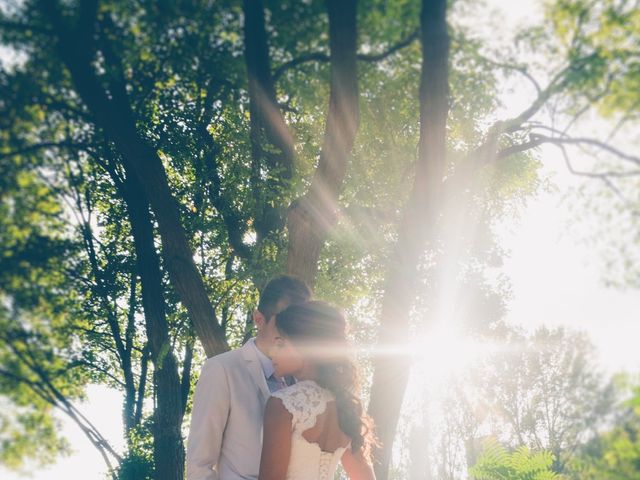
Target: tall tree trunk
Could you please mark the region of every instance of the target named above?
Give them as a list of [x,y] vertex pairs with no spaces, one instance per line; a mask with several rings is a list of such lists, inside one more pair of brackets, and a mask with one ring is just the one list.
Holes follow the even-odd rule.
[[[446,124],[448,113],[448,72],[449,40],[446,23],[446,0],[423,0],[421,18],[422,63],[420,89],[420,133],[419,148],[414,185],[399,227],[398,237],[387,278],[382,304],[379,338],[379,342],[382,347],[405,345],[408,339],[410,313],[415,297],[417,278],[417,268],[429,238],[434,234],[442,191],[446,146]],[[409,373],[409,361],[405,356],[377,356],[374,360],[374,371],[369,411],[376,423],[378,435],[382,445],[376,452],[376,475],[379,480],[387,480],[395,433]]]
[[[298,276],[312,286],[315,282],[319,257],[330,228],[335,224],[338,200],[359,122],[358,85],[356,62],[357,40],[357,25],[356,20],[357,0],[327,0],[329,21],[331,80],[331,94],[320,160],[308,192],[290,205],[287,222],[289,239],[287,271]],[[294,169],[294,143],[278,104],[270,63],[264,15],[264,3],[260,0],[245,0],[243,6],[245,18],[245,56],[249,80],[252,156],[253,165],[252,184],[257,203],[265,203],[263,194],[264,188],[259,177],[260,168],[266,168],[287,180],[292,177]],[[271,207],[267,204],[262,211],[256,213],[255,227],[259,241],[281,227],[281,214],[285,206]],[[281,185],[271,185],[267,188],[281,188]]]
[[[53,0],[40,0],[42,11],[52,24],[56,36],[59,55],[70,73],[77,92],[90,111],[96,123],[121,154],[127,176],[135,175],[153,210],[158,224],[166,267],[173,285],[188,313],[207,355],[212,356],[228,349],[224,331],[217,322],[215,311],[208,297],[203,280],[195,264],[185,229],[182,225],[177,203],[171,192],[162,162],[157,153],[137,131],[126,88],[121,78],[110,83],[110,96],[105,92],[92,64],[95,54],[93,48],[95,44],[96,8],[86,7],[81,13],[78,28],[67,24],[60,12],[57,2]],[[103,55],[113,63],[115,55],[106,48]],[[107,65],[117,72],[118,67],[111,64]],[[87,0],[86,4],[96,4]]]
[[155,480],[184,480],[184,449],[181,432],[181,427],[183,416],[181,383],[178,373],[177,362],[172,349],[166,317],[160,262],[155,248],[153,226],[148,203],[143,194],[141,186],[136,177],[130,176],[124,181],[124,198],[127,205],[135,246],[137,270],[141,281],[142,299],[146,327],[157,390],[157,405],[154,415],[153,435],[154,449]]
[[287,271],[300,277],[310,285],[315,283],[320,253],[331,227],[335,224],[339,198],[347,168],[349,156],[354,143],[359,124],[359,109],[357,67],[357,0],[328,0],[329,32],[331,76],[331,91],[323,144],[319,162],[308,192],[292,204],[288,219],[289,249],[288,247]]
[[[257,236],[257,242],[261,242],[266,236],[284,226],[284,212],[287,206],[281,204],[273,206],[265,196],[284,191],[289,187],[288,183],[293,176],[295,155],[293,138],[287,126],[277,101],[276,92],[271,70],[263,0],[243,0],[245,60],[247,69],[250,104],[250,132],[252,155],[252,173],[251,177],[252,189],[258,207],[255,216],[254,226]],[[273,179],[266,185],[260,174],[261,169],[268,169],[272,174]]]

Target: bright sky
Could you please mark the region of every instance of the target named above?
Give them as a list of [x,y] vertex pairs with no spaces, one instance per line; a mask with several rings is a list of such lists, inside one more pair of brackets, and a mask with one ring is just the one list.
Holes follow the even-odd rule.
[[567,171],[557,152],[550,148],[544,150],[544,171],[549,174],[559,188],[558,192],[541,194],[528,206],[520,222],[501,228],[502,244],[513,252],[504,264],[504,272],[511,279],[514,296],[507,317],[508,322],[522,325],[532,329],[543,324],[554,326],[563,325],[587,331],[599,351],[601,364],[610,372],[622,370],[640,371],[640,357],[638,353],[637,340],[640,336],[640,296],[636,290],[622,291],[603,287],[601,264],[590,247],[576,240],[582,235],[584,226],[572,225],[573,218],[569,203],[572,196],[564,199],[563,192],[571,191],[581,181]]
[[[637,351],[637,340],[640,336],[640,320],[636,312],[640,312],[640,296],[637,291],[620,291],[604,288],[601,279],[600,264],[588,246],[574,240],[582,235],[572,223],[572,215],[564,196],[578,185],[580,180],[568,173],[557,152],[550,148],[542,151],[545,175],[550,177],[558,188],[552,192],[542,193],[527,206],[519,222],[502,225],[499,231],[502,245],[512,252],[502,269],[512,282],[513,298],[509,306],[508,321],[532,329],[540,325],[563,325],[587,331],[599,351],[603,367],[612,372],[621,370],[640,371],[640,357]],[[98,480],[104,478],[104,462],[79,430],[72,424],[64,419],[64,431],[74,450],[73,454],[47,469],[34,471],[32,477],[41,480]],[[89,388],[89,402],[82,407],[83,411],[116,447],[121,447],[121,398],[118,393],[99,386]],[[524,1],[490,0],[490,4],[506,18],[503,26],[532,21],[538,13],[536,6]],[[16,480],[24,478],[0,468],[0,477],[6,480]],[[516,110],[523,99],[513,98],[508,103]],[[499,33],[507,40],[510,29],[505,29]],[[495,17],[490,11],[483,14]]]

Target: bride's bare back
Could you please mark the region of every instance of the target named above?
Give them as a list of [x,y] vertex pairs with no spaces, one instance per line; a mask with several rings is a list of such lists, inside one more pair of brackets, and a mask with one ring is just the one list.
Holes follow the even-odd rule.
[[315,425],[304,431],[302,435],[308,442],[317,444],[323,452],[332,453],[341,448],[347,448],[350,443],[350,438],[341,431],[339,424],[336,403],[334,400],[327,402],[325,411],[317,416]]
[[353,454],[350,447],[350,439],[339,427],[337,408],[333,394],[312,381],[302,381],[292,386],[274,393],[267,403],[264,420],[264,435],[259,480],[329,480],[333,478],[337,465],[341,460],[350,480],[370,480],[375,478],[369,464],[358,454]]

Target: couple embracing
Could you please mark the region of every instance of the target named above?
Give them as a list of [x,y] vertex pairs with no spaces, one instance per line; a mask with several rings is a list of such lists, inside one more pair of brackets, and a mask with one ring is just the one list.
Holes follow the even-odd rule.
[[371,421],[365,414],[359,394],[356,369],[350,358],[345,319],[338,309],[324,302],[311,300],[310,288],[294,277],[284,275],[272,279],[262,290],[257,310],[252,315],[258,333],[241,348],[208,359],[204,365],[196,387],[187,450],[187,480],[331,480],[340,461],[350,480],[376,480],[369,459],[374,440]]

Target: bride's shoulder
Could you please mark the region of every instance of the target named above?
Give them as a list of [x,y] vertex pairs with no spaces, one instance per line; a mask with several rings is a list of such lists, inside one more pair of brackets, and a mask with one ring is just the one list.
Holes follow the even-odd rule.
[[325,389],[312,380],[304,380],[296,383],[290,386],[272,393],[272,399],[279,399],[284,407],[294,417],[294,423],[300,422],[303,425],[309,426],[313,424],[315,417],[325,409],[327,402],[333,400],[334,397],[329,390]]

